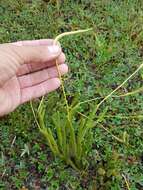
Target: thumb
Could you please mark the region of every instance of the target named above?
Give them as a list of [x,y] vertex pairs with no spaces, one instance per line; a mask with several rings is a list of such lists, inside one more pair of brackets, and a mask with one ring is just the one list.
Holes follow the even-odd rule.
[[21,46],[17,45],[13,45],[14,47],[15,52],[18,56],[20,59],[20,64],[25,64],[33,62],[44,62],[42,63],[46,62],[51,61],[57,58],[61,53],[61,47],[59,45],[55,45],[43,46],[42,45],[36,46],[29,46],[23,45]]

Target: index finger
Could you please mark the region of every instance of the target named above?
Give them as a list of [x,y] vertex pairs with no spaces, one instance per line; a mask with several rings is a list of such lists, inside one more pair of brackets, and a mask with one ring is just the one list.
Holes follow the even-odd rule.
[[48,46],[55,44],[54,43],[54,39],[41,39],[39,40],[31,40],[19,41],[11,43],[14,45],[21,46],[45,46],[43,45]]

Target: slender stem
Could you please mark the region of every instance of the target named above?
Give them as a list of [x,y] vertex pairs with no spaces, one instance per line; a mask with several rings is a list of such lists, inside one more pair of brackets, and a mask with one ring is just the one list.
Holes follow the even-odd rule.
[[[56,59],[56,65],[58,73],[59,78],[61,83],[61,86],[64,97],[65,105],[66,105],[67,115],[68,120],[70,123],[70,118],[69,107],[67,99],[65,90],[61,74],[59,68],[59,66]],[[92,30],[92,28],[88,28],[90,29],[80,30],[68,32],[65,32],[57,36],[54,41],[54,44],[57,44],[58,41],[65,36],[68,36],[81,33],[87,32]],[[40,102],[39,108],[40,108],[43,102],[44,98],[44,96],[43,96]]]
[[102,103],[106,101],[109,97],[111,97],[113,93],[114,93],[119,89],[127,82],[129,81],[127,80],[130,80],[138,71],[142,69],[143,65],[142,63],[128,78],[122,83],[114,90],[108,95],[97,105],[96,110],[97,111]]
[[[107,132],[115,139],[121,143],[126,143],[124,141],[113,134],[112,135],[112,131],[111,133],[108,129],[101,125],[98,125],[102,128]],[[89,119],[89,117],[88,117],[82,113],[80,112],[78,112],[79,114],[87,119]],[[141,114],[140,117],[138,116],[130,116],[128,117],[134,118],[143,118],[143,117]],[[117,116],[103,116],[106,117],[119,117]],[[126,118],[129,116],[123,116],[120,118]],[[98,116],[97,117],[98,119]]]
[[123,97],[133,95],[137,93],[139,93],[143,91],[143,87],[140,87],[140,88],[130,92],[116,96],[113,97]]
[[33,115],[36,123],[39,129],[41,129],[41,128],[37,119],[33,106],[32,101],[30,101],[30,104]]
[[[124,97],[134,95],[134,94],[139,93],[143,91],[143,87],[140,87],[140,88],[130,92],[123,94],[113,96],[109,96],[113,98],[117,98]],[[75,106],[73,109],[75,109],[81,105],[87,103],[101,99],[106,98],[104,97],[98,97],[91,99],[83,101],[84,102],[80,102],[76,105]]]
[[[73,154],[76,155],[77,149],[76,145],[76,141],[74,129],[72,125],[72,120],[71,122],[69,107],[67,99],[64,85],[61,75],[59,68],[59,66],[57,60],[56,61],[56,65],[58,73],[59,78],[61,83],[61,86],[63,94],[66,107],[67,115],[68,126],[70,130],[70,138],[72,142],[71,148],[73,149]],[[68,36],[81,33],[87,32],[91,30],[92,29],[87,29],[85,30],[80,30],[76,31],[68,32],[63,33],[57,36],[54,41],[54,44],[58,44],[57,43],[62,37],[67,36]]]
[[[105,118],[114,118],[127,119],[143,119],[143,115],[106,115],[102,117]],[[77,112],[77,113],[86,118],[89,119],[89,117],[84,114],[80,112]],[[95,118],[98,118],[100,116],[95,116]]]
[[67,99],[65,90],[63,82],[59,68],[59,66],[57,62],[57,59],[56,61],[56,65],[58,73],[59,78],[61,82],[61,86],[64,98],[65,103],[68,116],[69,118],[69,107]]
[[92,30],[92,28],[87,28],[89,29],[81,30],[73,31],[69,32],[65,32],[59,35],[55,38],[54,43],[55,44],[62,38],[66,36],[74,35],[75,34],[84,33]]
[[57,9],[59,12],[60,8],[60,4],[59,0],[56,0]]
[[[115,139],[121,143],[124,143],[122,139],[120,139],[114,135],[106,128],[101,125],[99,126],[102,128],[107,132]],[[90,119],[88,117],[80,112],[78,112],[79,114],[87,119]]]
[[[66,107],[68,120],[70,120],[69,106],[68,103],[65,90],[63,82],[59,68],[59,66],[57,62],[57,59],[56,61],[56,65],[58,73],[59,78],[61,83],[62,90],[64,97],[64,99]],[[58,41],[65,36],[68,36],[81,33],[87,32],[92,30],[92,28],[87,28],[89,29],[81,30],[73,31],[69,32],[65,32],[57,36],[54,41],[54,44],[57,44]],[[44,98],[44,96],[43,96],[40,102],[39,108],[40,108],[43,102]]]
[[124,179],[128,190],[130,190],[129,184],[127,179],[126,178],[126,177],[123,173],[122,176]]
[[111,133],[113,132],[111,132],[106,128],[104,126],[100,125],[101,129],[102,128],[107,132],[115,139],[119,142],[122,143],[126,143],[124,141],[113,134]]

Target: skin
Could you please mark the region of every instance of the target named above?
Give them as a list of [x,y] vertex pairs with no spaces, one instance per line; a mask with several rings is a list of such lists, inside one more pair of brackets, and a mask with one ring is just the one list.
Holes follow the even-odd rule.
[[31,100],[42,96],[48,93],[57,89],[60,85],[60,81],[58,77],[58,73],[55,64],[56,58],[59,65],[60,71],[62,75],[68,72],[68,68],[65,63],[65,56],[59,44],[53,45],[54,41],[50,39],[48,40],[21,41],[20,42],[10,43],[0,45],[0,116],[6,115],[16,109],[20,105]]

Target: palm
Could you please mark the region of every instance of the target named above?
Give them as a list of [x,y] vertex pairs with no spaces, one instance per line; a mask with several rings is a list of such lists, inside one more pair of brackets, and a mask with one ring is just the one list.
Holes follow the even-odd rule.
[[14,77],[7,81],[3,87],[1,88],[0,89],[4,95],[3,107],[8,108],[6,109],[10,111],[10,112],[12,111],[20,104],[21,100],[21,88],[17,77],[15,75]]
[[[7,46],[2,46],[0,53],[2,62],[0,64],[0,98],[1,103],[0,110],[0,115],[6,114],[14,110],[17,106],[35,98],[45,95],[45,94],[54,90],[58,88],[60,84],[60,82],[58,78],[58,74],[57,69],[55,65],[55,58],[58,64],[60,64],[59,69],[62,75],[67,72],[67,67],[64,63],[66,58],[62,52],[58,57],[52,58],[52,56],[49,60],[50,53],[47,57],[47,52],[43,53],[43,54],[35,49],[36,53],[34,52],[34,48],[28,49],[32,51],[30,55],[27,47],[32,45],[33,47],[37,46],[41,51],[41,45],[43,49],[54,42],[50,40],[41,40],[39,41],[26,41],[22,42],[22,46],[27,46],[23,51],[19,52],[13,51],[14,46],[7,48]],[[34,53],[35,57],[32,57]],[[28,53],[28,58],[27,56]]]

